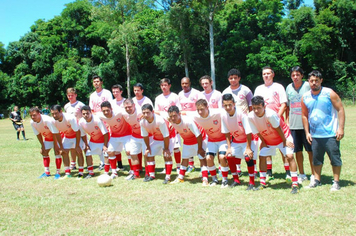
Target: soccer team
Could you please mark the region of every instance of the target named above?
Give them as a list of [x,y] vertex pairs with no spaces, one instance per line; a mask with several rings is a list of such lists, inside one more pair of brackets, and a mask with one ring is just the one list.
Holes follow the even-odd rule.
[[[183,183],[185,174],[195,170],[194,155],[199,158],[203,186],[214,186],[220,184],[214,158],[218,159],[220,173],[222,177],[221,188],[240,186],[241,166],[241,159],[246,161],[249,178],[248,190],[261,190],[267,187],[267,182],[273,179],[272,158],[279,148],[286,173],[286,180],[292,187],[291,194],[299,193],[299,185],[308,179],[303,169],[303,145],[308,154],[311,171],[309,188],[315,188],[321,185],[321,171],[326,151],[330,158],[334,176],[331,191],[340,190],[339,179],[342,164],[339,146],[344,134],[345,113],[341,100],[333,90],[321,86],[323,78],[319,71],[312,71],[308,76],[308,82],[303,81],[304,71],[297,66],[291,69],[291,78],[293,82],[285,90],[282,85],[273,81],[275,74],[271,67],[264,67],[261,74],[265,83],[257,87],[254,95],[248,87],[240,84],[241,74],[237,69],[232,69],[227,73],[230,86],[221,93],[212,88],[212,79],[208,76],[201,77],[199,83],[205,91],[201,92],[191,87],[190,79],[186,77],[181,79],[182,90],[178,95],[170,91],[171,81],[165,78],[160,80],[161,94],[155,98],[154,106],[150,99],[143,95],[144,87],[139,83],[133,86],[135,97],[126,99],[122,97],[123,88],[119,85],[112,86],[112,92],[103,88],[103,79],[97,75],[93,77],[94,92],[90,95],[89,106],[77,100],[76,89],[67,88],[67,97],[69,101],[64,107],[64,113],[60,105],[53,105],[50,109],[52,116],[42,115],[37,107],[30,108],[31,125],[40,143],[45,171],[39,178],[50,177],[50,166],[49,150],[54,149],[57,169],[54,179],[71,178],[71,171],[78,164],[78,178],[84,178],[84,155],[86,159],[88,173],[85,178],[94,177],[93,155],[99,155],[101,163],[98,168],[107,174],[111,171],[111,178],[117,178],[117,172],[123,169],[121,155],[124,149],[130,165],[128,180],[138,179],[145,165],[144,183],[155,180],[155,156],[162,155],[165,163],[163,184]],[[257,174],[256,162],[259,158],[259,186],[255,187],[255,178]],[[173,162],[173,155],[178,177],[171,181]],[[65,176],[59,175],[63,159]],[[228,179],[229,169],[233,179],[229,185]],[[209,184],[209,173],[211,180]]]

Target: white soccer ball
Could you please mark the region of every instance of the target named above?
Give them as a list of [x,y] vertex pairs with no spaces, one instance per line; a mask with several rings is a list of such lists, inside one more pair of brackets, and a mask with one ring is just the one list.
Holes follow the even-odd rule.
[[103,174],[101,175],[97,178],[97,182],[100,187],[104,187],[111,186],[112,182],[112,178],[107,174]]

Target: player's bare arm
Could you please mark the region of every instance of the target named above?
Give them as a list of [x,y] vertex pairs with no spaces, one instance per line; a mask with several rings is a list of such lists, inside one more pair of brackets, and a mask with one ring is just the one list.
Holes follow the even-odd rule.
[[330,94],[330,98],[332,103],[334,107],[337,111],[338,113],[338,122],[339,124],[338,129],[336,133],[336,137],[337,141],[340,141],[344,136],[345,115],[344,107],[340,98],[333,90]]
[[308,116],[308,112],[307,108],[304,103],[303,100],[303,96],[301,100],[302,114],[302,121],[306,136],[306,138],[309,144],[311,144],[312,140],[311,133],[310,135],[309,129]]

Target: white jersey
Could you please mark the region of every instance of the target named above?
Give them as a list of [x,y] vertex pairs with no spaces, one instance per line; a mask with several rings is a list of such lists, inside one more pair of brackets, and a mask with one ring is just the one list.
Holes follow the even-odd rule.
[[143,97],[143,98],[139,100],[136,97],[132,98],[132,99],[135,104],[136,105],[140,107],[141,109],[142,105],[149,104],[153,107],[154,107],[154,106],[152,102],[148,97],[144,96]]
[[59,132],[54,123],[55,120],[53,118],[46,115],[42,115],[41,113],[41,118],[40,122],[34,122],[32,119],[30,123],[34,133],[36,136],[40,134],[43,136],[45,141],[53,141],[53,134],[58,134]]
[[89,100],[89,105],[92,111],[94,111],[94,113],[102,111],[101,110],[101,103],[105,101],[109,101],[113,100],[113,98],[112,94],[109,90],[103,89],[101,92],[97,93],[96,91],[91,94]]
[[222,108],[222,96],[221,92],[220,92],[216,90],[212,90],[212,92],[208,93],[208,94],[203,91],[201,92],[205,99],[208,103],[209,108]]
[[186,93],[183,91],[179,92],[178,96],[179,98],[179,102],[183,111],[196,111],[196,108],[195,103],[200,99],[204,99],[204,98],[201,93],[197,90],[193,88],[191,88],[191,90],[187,93]]
[[258,95],[263,97],[265,102],[266,108],[272,109],[273,110],[278,113],[282,103],[287,103],[287,99],[286,92],[284,88],[281,84],[274,82],[270,86],[266,86],[263,84],[258,86],[255,91],[254,96]]
[[72,104],[69,101],[64,107],[64,109],[67,114],[71,114],[75,116],[78,121],[82,116],[81,109],[85,104],[79,101],[76,101],[76,102]]
[[122,103],[126,100],[125,99],[123,96],[122,99],[119,101],[118,101],[115,99],[111,100],[110,103],[112,107],[112,109],[114,109],[118,107],[120,108],[124,108],[124,104]]
[[233,90],[230,86],[224,90],[222,94],[232,94],[236,96],[235,98],[234,96],[236,107],[242,110],[245,114],[249,113],[249,107],[252,106],[251,101],[253,95],[250,89],[246,86],[241,84],[238,88]]
[[167,112],[170,106],[175,105],[181,110],[181,106],[180,104],[178,95],[175,93],[171,92],[170,94],[165,96],[165,95],[162,94],[156,97],[155,101],[155,105],[154,110],[159,111],[165,111]]

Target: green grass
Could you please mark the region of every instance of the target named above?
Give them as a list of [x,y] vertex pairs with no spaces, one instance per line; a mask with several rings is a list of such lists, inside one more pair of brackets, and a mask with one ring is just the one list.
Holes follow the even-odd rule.
[[[245,162],[241,164],[244,174],[242,178],[243,186],[232,189],[222,189],[218,186],[214,187],[202,187],[197,171],[188,176],[185,183],[177,185],[162,185],[164,175],[157,174],[158,180],[145,184],[142,179],[133,181],[123,180],[127,172],[121,173],[119,178],[114,180],[112,187],[102,188],[97,186],[96,179],[84,180],[71,179],[67,180],[40,179],[36,178],[43,172],[42,159],[39,153],[39,143],[34,135],[27,119],[25,125],[29,141],[16,141],[16,135],[9,120],[0,120],[0,235],[7,235],[354,235],[356,231],[356,221],[355,152],[356,146],[352,135],[356,133],[356,107],[347,107],[345,137],[341,143],[343,166],[341,177],[341,191],[332,193],[329,191],[332,178],[331,167],[328,160],[324,164],[322,180],[324,185],[314,190],[302,188],[297,195],[290,195],[290,186],[285,183],[283,167],[280,156],[274,157],[274,169],[276,180],[272,181],[270,187],[262,191],[250,192],[245,191],[248,181]],[[162,157],[157,157],[157,165],[159,172],[163,167]],[[55,161],[51,157],[51,173],[55,172]],[[306,174],[310,174],[307,161],[305,163]],[[94,163],[98,163],[99,159],[95,156]],[[127,165],[125,158],[123,163]]]

